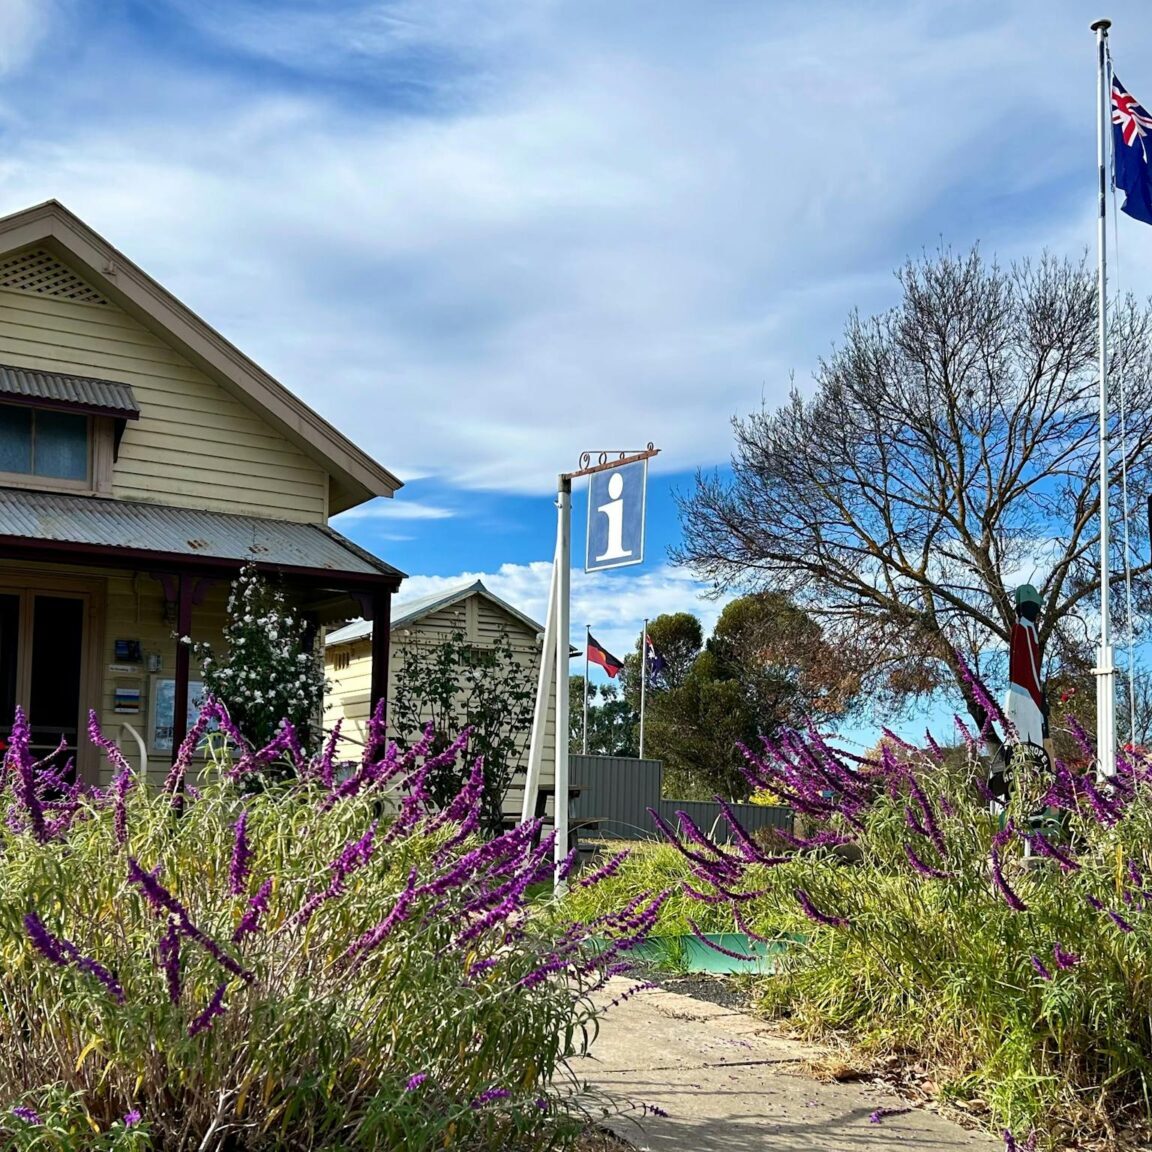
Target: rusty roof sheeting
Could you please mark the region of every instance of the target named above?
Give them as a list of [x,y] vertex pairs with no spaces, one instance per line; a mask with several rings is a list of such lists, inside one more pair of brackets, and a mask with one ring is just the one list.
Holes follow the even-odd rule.
[[0,488],[0,539],[7,537],[150,552],[159,554],[255,562],[262,565],[400,577],[404,574],[326,526],[192,509],[90,497]]
[[140,411],[130,385],[120,382],[0,365],[0,400],[9,397],[67,405],[89,411],[98,411],[128,419],[139,419]]

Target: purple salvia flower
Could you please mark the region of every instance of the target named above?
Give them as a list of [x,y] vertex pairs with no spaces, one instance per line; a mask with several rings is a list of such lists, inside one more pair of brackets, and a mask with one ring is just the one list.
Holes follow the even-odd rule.
[[925,742],[929,757],[938,765],[942,764],[944,760],[944,755],[943,751],[938,743],[933,737],[930,731],[926,729],[925,734]]
[[32,943],[48,960],[59,966],[65,966],[68,961],[66,953],[60,941],[50,933],[36,914],[30,913],[24,916],[24,924],[28,935]]
[[226,983],[221,983],[215,990],[208,1004],[201,1014],[192,1021],[188,1028],[188,1036],[193,1037],[210,1028],[215,1018],[223,1014],[226,1010],[223,1001],[226,990]]
[[373,842],[379,822],[373,821],[367,830],[359,839],[348,844],[337,859],[330,864],[330,869],[342,880],[369,862],[373,848]]
[[359,964],[368,954],[388,937],[394,928],[406,918],[410,906],[414,898],[417,870],[414,866],[410,872],[407,884],[388,916],[373,928],[362,934],[344,953],[344,959]]
[[1052,977],[1051,973],[1040,958],[1034,954],[1030,954],[1030,961],[1033,967],[1041,978],[1047,981],[1051,981]]
[[164,973],[170,1002],[175,1004],[180,1001],[182,992],[180,962],[180,935],[175,919],[171,918],[167,928],[158,945],[160,966]]
[[321,783],[325,789],[331,790],[334,780],[336,754],[340,737],[343,720],[341,716],[335,722],[322,751],[318,764],[318,773]]
[[915,871],[927,877],[935,879],[946,879],[954,877],[954,873],[941,870],[931,866],[924,862],[910,846],[906,844],[903,847],[906,856]]
[[755,955],[749,955],[728,949],[708,939],[708,938],[690,917],[687,922],[694,937],[711,949],[726,956],[742,961],[754,962],[758,959]]
[[1054,942],[1052,950],[1055,963],[1059,969],[1065,970],[1075,966],[1079,963],[1079,956],[1063,949],[1059,942]]
[[733,909],[733,914],[735,923],[738,929],[746,935],[751,940],[762,943],[776,943],[773,939],[756,933],[748,924],[741,915],[739,909]]
[[808,893],[802,889],[798,888],[794,890],[794,895],[807,917],[817,923],[830,927],[846,927],[850,923],[847,919],[823,913],[816,907]]
[[954,652],[962,680],[967,684],[977,705],[986,713],[986,724],[991,722],[1000,723],[1007,731],[1014,732],[1014,727],[1005,717],[978,675],[971,670],[959,652]]
[[92,958],[82,954],[76,946],[66,939],[53,936],[33,912],[24,917],[25,928],[33,944],[45,957],[58,966],[65,966],[70,963],[83,972],[99,980],[119,1003],[123,1003],[125,998],[123,990],[112,973]]
[[1118,913],[1109,909],[1107,915],[1119,929],[1125,933],[1130,933],[1134,930],[1133,925],[1126,920]]
[[879,1124],[885,1119],[894,1116],[910,1113],[912,1109],[908,1107],[896,1108],[890,1108],[882,1107],[874,1110],[869,1116],[869,1122],[873,1124]]
[[1138,888],[1142,887],[1144,883],[1144,876],[1134,858],[1129,858],[1127,862],[1127,871],[1131,884]]
[[573,847],[561,863],[557,872],[560,881],[567,881],[571,875],[579,856],[579,847]]
[[30,1126],[41,1126],[43,1123],[41,1116],[31,1107],[24,1105],[17,1105],[10,1110],[11,1114]]
[[123,1123],[126,1128],[134,1127],[140,1124],[142,1120],[142,1113],[137,1109],[132,1109],[123,1116]]
[[21,707],[17,706],[14,720],[10,733],[8,754],[14,762],[16,796],[26,814],[28,824],[39,843],[44,843],[48,840],[44,812],[38,789],[35,769],[30,750],[30,733],[26,717]]
[[994,843],[990,851],[992,867],[993,883],[1002,896],[1009,907],[1018,912],[1024,912],[1028,910],[1027,906],[1015,891],[1009,886],[1003,874],[998,845]]
[[508,1098],[510,1095],[510,1090],[503,1088],[494,1087],[487,1090],[479,1095],[472,1101],[470,1106],[474,1109],[478,1109],[496,1100]]
[[1067,722],[1069,730],[1083,753],[1090,758],[1094,757],[1096,752],[1093,742],[1075,716],[1067,716]]
[[232,895],[243,895],[246,891],[252,858],[254,854],[247,841],[247,831],[248,809],[243,809],[234,826],[234,842],[229,871],[229,889]]
[[156,910],[163,910],[174,916],[182,935],[200,944],[223,968],[246,981],[253,980],[253,974],[245,969],[193,923],[189,914],[180,901],[158,881],[155,875],[144,870],[134,858],[129,857],[128,879],[141,890],[149,904]]
[[428,1073],[420,1072],[411,1076],[407,1082],[405,1089],[406,1092],[411,1092],[417,1089],[428,1080]]
[[714,906],[724,905],[728,903],[727,899],[722,895],[718,894],[708,894],[700,891],[691,886],[687,881],[681,881],[682,888],[685,893],[694,900],[698,902]]
[[1059,865],[1062,871],[1069,872],[1078,870],[1082,867],[1075,859],[1051,843],[1042,833],[1036,832],[1026,838],[1037,854],[1055,860]]
[[1091,894],[1087,894],[1085,898],[1088,904],[1096,911],[1103,911],[1104,907],[1102,903],[1098,898]]
[[585,888],[590,887],[616,874],[632,853],[628,848],[610,856],[606,862],[587,876],[579,878],[577,882],[578,886]]
[[182,804],[177,799],[183,788],[184,778],[196,750],[212,719],[218,715],[214,701],[208,700],[202,707],[196,720],[186,734],[178,750],[177,755],[164,782],[163,791],[173,797],[174,804]]
[[233,935],[233,942],[238,942],[247,934],[260,931],[259,923],[261,916],[267,911],[268,901],[274,883],[270,879],[264,881],[255,895],[251,900]]

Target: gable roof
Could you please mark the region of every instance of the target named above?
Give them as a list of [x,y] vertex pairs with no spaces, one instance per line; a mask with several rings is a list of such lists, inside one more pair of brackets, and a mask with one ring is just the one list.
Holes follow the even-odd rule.
[[[390,632],[475,595],[482,596],[518,620],[530,630],[539,633],[544,633],[544,627],[489,591],[480,579],[474,582],[423,597],[394,603],[390,626]],[[371,637],[373,630],[373,621],[357,620],[334,631],[325,638],[325,647]]]
[[269,423],[328,473],[330,515],[346,510],[376,496],[391,496],[403,483],[294,395],[58,201],[52,200],[0,218],[0,259],[21,249],[43,248],[79,273],[92,287],[178,350],[217,383]]

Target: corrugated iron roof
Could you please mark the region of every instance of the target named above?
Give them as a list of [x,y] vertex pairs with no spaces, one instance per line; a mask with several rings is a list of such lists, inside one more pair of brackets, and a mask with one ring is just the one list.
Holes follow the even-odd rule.
[[88,411],[98,411],[128,419],[139,419],[140,411],[130,385],[120,382],[26,369],[7,365],[0,365],[0,400],[7,396],[67,405]]
[[[410,600],[400,600],[393,603],[390,624],[391,631],[467,598],[474,594],[482,595],[522,622],[529,629],[540,633],[544,632],[544,627],[489,591],[480,579],[470,583]],[[371,637],[373,629],[372,621],[358,619],[328,634],[325,639],[325,646]]]
[[374,575],[404,576],[397,570],[326,526],[117,500],[0,488],[0,536],[129,550],[179,556],[246,561],[269,565]]

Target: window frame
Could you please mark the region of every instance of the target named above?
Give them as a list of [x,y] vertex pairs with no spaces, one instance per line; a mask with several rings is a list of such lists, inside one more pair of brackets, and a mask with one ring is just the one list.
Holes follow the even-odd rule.
[[99,416],[89,412],[78,412],[65,405],[11,403],[8,399],[1,399],[0,406],[30,409],[33,415],[32,427],[33,451],[35,442],[35,413],[40,412],[56,412],[84,417],[87,429],[87,475],[81,479],[70,479],[20,472],[0,471],[0,486],[26,489],[59,491],[91,495],[110,495],[112,487],[112,471],[114,451],[114,420],[110,417]]

